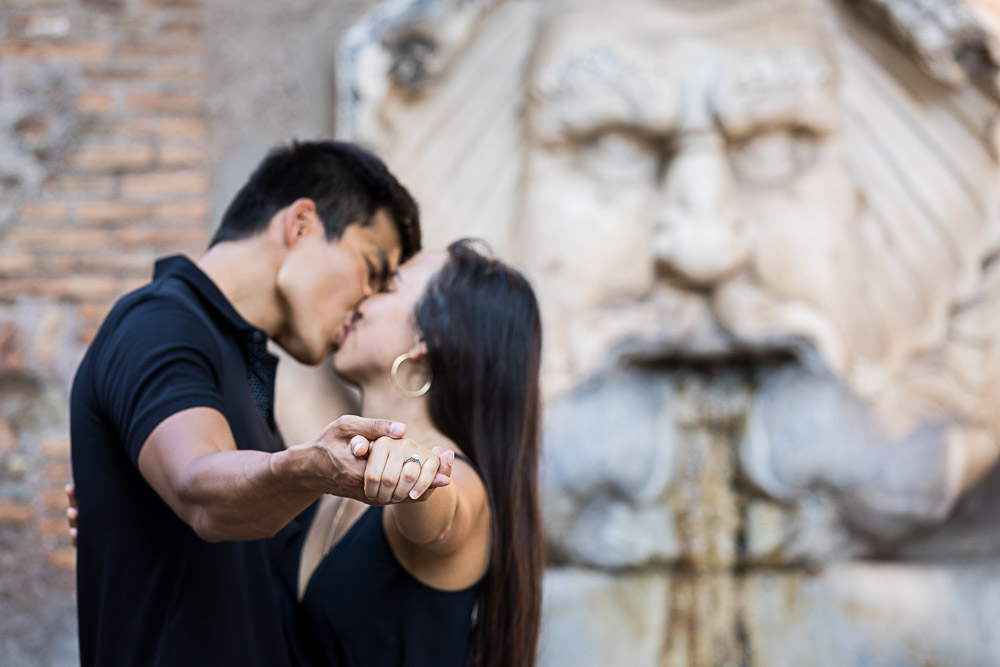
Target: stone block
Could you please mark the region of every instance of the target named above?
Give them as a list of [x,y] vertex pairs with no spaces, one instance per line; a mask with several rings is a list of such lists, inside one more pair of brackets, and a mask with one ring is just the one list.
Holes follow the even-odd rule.
[[779,572],[750,574],[745,580],[743,616],[753,667],[842,667],[846,665],[883,665],[897,667],[977,667],[1000,664],[1000,638],[995,630],[995,621],[1000,610],[1000,563],[989,562],[949,565],[855,562],[830,567],[816,574]]
[[660,664],[664,629],[668,627],[669,578],[662,574],[643,574],[615,576],[595,571],[568,568],[550,570],[545,577],[543,599],[543,616],[538,667],[606,667],[610,665],[628,665],[632,667],[652,667]]

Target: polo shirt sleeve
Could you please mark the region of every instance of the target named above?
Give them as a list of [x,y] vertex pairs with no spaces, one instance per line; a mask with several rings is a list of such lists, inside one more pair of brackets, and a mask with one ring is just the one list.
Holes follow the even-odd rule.
[[166,299],[151,299],[136,306],[118,324],[103,356],[103,377],[98,386],[103,395],[103,402],[132,463],[136,465],[141,448],[153,430],[165,419],[181,411],[195,407],[208,407],[223,411],[223,404],[219,381],[220,375],[218,346],[207,323],[182,304]]

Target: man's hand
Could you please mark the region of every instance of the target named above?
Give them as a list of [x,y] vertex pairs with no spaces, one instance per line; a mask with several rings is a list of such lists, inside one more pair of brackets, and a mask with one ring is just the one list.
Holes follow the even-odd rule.
[[[367,443],[372,440],[377,441],[381,439],[393,440],[405,436],[406,428],[404,424],[383,419],[372,419],[346,415],[329,424],[317,438],[310,442],[295,446],[273,456],[271,467],[276,476],[287,479],[293,478],[303,487],[317,492],[351,498],[370,503],[364,492],[366,461],[362,457],[367,454]],[[360,446],[363,440],[365,447]]]

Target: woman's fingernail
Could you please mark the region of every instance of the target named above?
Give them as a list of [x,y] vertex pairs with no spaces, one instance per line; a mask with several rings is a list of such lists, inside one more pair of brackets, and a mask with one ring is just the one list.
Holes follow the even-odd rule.
[[449,451],[448,456],[449,465],[453,465],[455,458],[455,454],[453,451]]
[[413,489],[409,494],[410,498],[415,500],[421,496],[419,495],[421,495],[419,491],[415,489]]

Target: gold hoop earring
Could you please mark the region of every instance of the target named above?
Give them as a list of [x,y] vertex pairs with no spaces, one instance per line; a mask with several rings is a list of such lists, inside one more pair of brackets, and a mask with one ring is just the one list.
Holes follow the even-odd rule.
[[412,359],[414,356],[408,353],[403,353],[397,357],[394,361],[390,371],[390,380],[396,390],[405,397],[414,398],[420,397],[427,393],[431,386],[432,378],[429,376],[424,385],[419,389],[415,391],[406,389],[400,384],[397,376],[398,370],[402,363],[407,360]]

